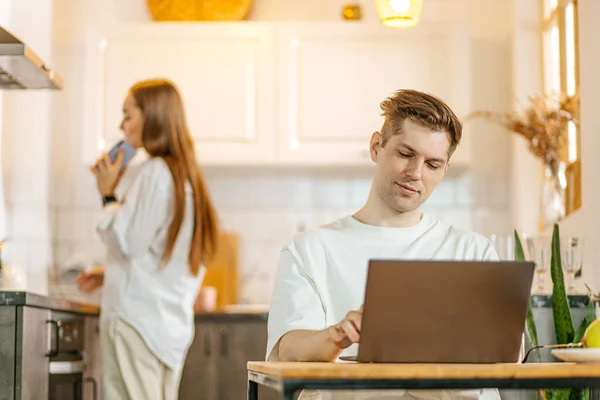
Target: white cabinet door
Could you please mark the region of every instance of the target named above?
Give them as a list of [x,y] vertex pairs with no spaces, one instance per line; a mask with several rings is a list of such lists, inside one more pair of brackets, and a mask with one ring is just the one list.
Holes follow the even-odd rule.
[[[461,116],[470,110],[470,40],[466,30],[437,25],[433,28],[423,26],[411,29],[389,29],[377,25],[358,23],[300,23],[281,25],[278,29],[279,81],[280,88],[279,113],[280,156],[283,163],[304,164],[365,165],[371,163],[368,150],[370,135],[380,129],[382,122],[380,102],[397,90],[403,88],[411,88],[430,92],[444,99]],[[467,138],[457,153],[453,163],[468,163],[470,156],[470,146]]]
[[270,163],[275,156],[274,126],[275,122],[274,101],[275,93],[273,77],[275,62],[272,26],[258,23],[240,24],[227,23],[211,24],[154,23],[148,24],[121,25],[90,32],[86,52],[86,123],[85,158],[89,161],[94,160],[99,149],[109,147],[122,136],[119,127],[122,116],[122,103],[129,87],[139,80],[158,77],[168,78],[178,86],[184,101],[189,128],[194,139],[199,162],[204,165]]

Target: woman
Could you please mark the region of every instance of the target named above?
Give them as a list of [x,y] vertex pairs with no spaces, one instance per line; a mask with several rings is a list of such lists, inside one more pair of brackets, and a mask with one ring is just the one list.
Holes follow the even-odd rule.
[[104,399],[176,399],[182,367],[194,334],[193,306],[204,275],[204,265],[215,252],[217,232],[216,216],[194,154],[194,145],[187,128],[182,101],[176,87],[168,80],[150,80],[137,83],[130,90],[124,102],[124,117],[121,126],[128,142],[136,148],[143,148],[150,157],[142,165],[134,182],[121,203],[115,199],[114,191],[121,175],[122,152],[113,163],[105,153],[91,169],[96,177],[98,190],[103,198],[104,208],[96,229],[109,249],[105,268],[93,269],[79,278],[80,289],[89,291],[103,284],[101,321],[102,371]]

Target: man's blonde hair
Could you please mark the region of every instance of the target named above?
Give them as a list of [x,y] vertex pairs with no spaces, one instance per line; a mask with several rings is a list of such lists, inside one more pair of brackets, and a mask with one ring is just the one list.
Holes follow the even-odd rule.
[[445,102],[433,95],[415,90],[403,89],[396,92],[394,95],[387,98],[381,103],[382,114],[385,118],[381,133],[383,137],[382,147],[385,145],[391,136],[402,133],[405,119],[409,119],[413,122],[421,125],[435,131],[443,131],[447,133],[450,143],[449,156],[451,156],[457,147],[462,137],[462,125],[459,119]]

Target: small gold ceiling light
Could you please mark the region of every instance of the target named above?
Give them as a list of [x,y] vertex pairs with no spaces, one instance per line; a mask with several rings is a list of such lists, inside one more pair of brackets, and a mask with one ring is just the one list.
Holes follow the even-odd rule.
[[353,4],[346,4],[343,8],[342,12],[342,16],[344,20],[361,20],[362,18],[362,9],[360,5],[361,4],[355,4],[351,3]]
[[423,0],[375,0],[376,2],[377,10],[383,25],[387,27],[400,28],[407,28],[416,26],[418,24],[422,7]]

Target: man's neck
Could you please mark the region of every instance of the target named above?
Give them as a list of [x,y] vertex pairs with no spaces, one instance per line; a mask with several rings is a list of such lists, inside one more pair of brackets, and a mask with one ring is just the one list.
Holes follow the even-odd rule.
[[386,205],[378,205],[368,200],[365,205],[352,216],[359,221],[369,225],[385,227],[393,227],[402,228],[414,226],[418,224],[422,218],[423,214],[421,213],[420,208],[409,212],[399,212],[390,208]]

